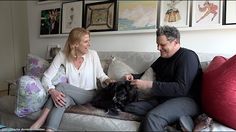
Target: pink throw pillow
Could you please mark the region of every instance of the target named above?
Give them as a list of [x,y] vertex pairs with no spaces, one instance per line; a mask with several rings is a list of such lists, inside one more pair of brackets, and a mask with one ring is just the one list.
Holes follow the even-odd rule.
[[201,95],[203,112],[204,112],[214,119],[234,129],[236,129],[236,55],[234,55],[234,56],[227,60],[226,58],[219,56],[215,57],[212,61],[207,69],[203,74],[202,89],[202,97]]

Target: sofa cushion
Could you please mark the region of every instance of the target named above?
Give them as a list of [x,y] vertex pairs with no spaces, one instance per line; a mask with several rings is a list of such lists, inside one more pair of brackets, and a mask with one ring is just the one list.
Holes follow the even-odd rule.
[[27,57],[26,68],[26,75],[33,76],[40,78],[42,77],[44,72],[49,66],[49,62],[42,58],[38,56],[30,54],[29,53]]
[[116,57],[112,57],[112,60],[108,68],[108,75],[111,79],[116,80],[118,81],[123,80],[123,76],[126,74],[131,73],[137,73],[137,72],[133,70],[130,66],[126,64],[118,58]]
[[210,64],[206,70],[203,74],[202,95],[202,103],[203,111],[209,115],[209,116],[218,121],[232,128],[236,129],[236,76],[236,55],[228,59],[228,60],[222,56],[218,56],[213,59]]
[[207,68],[210,63],[210,61],[202,61],[204,62],[200,62],[203,73]]
[[46,100],[47,96],[45,90],[42,86],[41,82],[40,82],[39,78],[33,76],[29,76],[25,75],[27,76],[23,76],[18,80],[17,84],[18,86],[17,100],[16,105],[15,114],[20,117],[23,117],[31,113],[38,111],[44,104]]
[[53,85],[56,85],[60,83],[67,83],[68,82],[68,78],[66,77],[65,68],[63,65],[61,65],[56,75],[53,77],[52,82]]
[[[155,73],[151,67],[147,69],[141,77],[140,79],[143,80],[152,81],[156,80],[156,78]],[[137,89],[138,90],[138,94],[139,100],[147,99],[151,97],[150,90],[151,89],[147,89],[143,90]]]
[[109,65],[111,63],[111,59],[102,59],[100,60],[101,64],[101,65],[105,74],[107,74]]
[[144,73],[140,79],[143,80],[153,81],[156,80],[155,74],[152,68],[151,67],[147,69]]

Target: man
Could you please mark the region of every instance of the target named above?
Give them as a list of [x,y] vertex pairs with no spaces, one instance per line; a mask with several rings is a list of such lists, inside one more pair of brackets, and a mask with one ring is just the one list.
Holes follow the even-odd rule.
[[140,75],[128,74],[124,76],[126,80],[130,80],[132,85],[140,90],[148,90],[154,97],[150,99],[132,103],[126,106],[125,110],[132,113],[145,116],[140,125],[139,130],[142,131],[163,131],[167,125],[176,121],[180,119],[180,117],[187,116],[196,116],[199,111],[198,102],[200,90],[200,83],[202,71],[198,57],[196,53],[188,49],[182,48],[180,46],[180,34],[177,28],[167,26],[163,26],[158,28],[156,32],[156,38],[157,48],[160,52],[160,57],[150,66],[156,74],[156,80],[154,81],[139,80]]

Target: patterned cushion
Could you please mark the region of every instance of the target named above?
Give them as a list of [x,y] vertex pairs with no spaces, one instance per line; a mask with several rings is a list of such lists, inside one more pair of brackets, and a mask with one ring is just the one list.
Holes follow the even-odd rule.
[[31,54],[28,54],[27,58],[26,69],[26,75],[33,76],[40,78],[42,77],[44,72],[49,66],[49,62],[42,58]]
[[25,75],[27,76],[23,76],[18,80],[17,84],[18,90],[17,101],[16,105],[15,114],[20,117],[22,117],[26,116],[26,115],[39,110],[42,107],[46,100],[47,96],[45,90],[42,86],[41,82],[40,82],[39,78],[33,76],[29,76]]
[[202,105],[204,112],[215,120],[216,120],[234,129],[236,129],[236,80],[236,55],[228,59],[228,60],[222,56],[218,56],[213,59],[206,70],[203,75],[203,79],[202,84],[203,82],[202,91]]
[[62,65],[61,65],[58,72],[57,73],[52,80],[52,84],[55,85],[59,84],[60,83],[67,83],[68,80],[65,73],[65,67]]

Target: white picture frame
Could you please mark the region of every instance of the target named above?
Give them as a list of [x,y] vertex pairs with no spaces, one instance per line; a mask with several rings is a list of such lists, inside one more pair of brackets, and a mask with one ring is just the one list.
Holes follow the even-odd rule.
[[201,27],[206,26],[210,27],[213,26],[215,26],[213,27],[222,25],[222,4],[223,4],[221,0],[206,0],[202,1],[193,1],[192,4],[192,15],[191,26],[194,27]]
[[62,25],[61,32],[62,34],[66,34],[70,32],[73,28],[78,27],[82,27],[83,25],[83,15],[84,1],[81,0],[81,1],[70,2],[62,3]]
[[189,27],[190,9],[190,1],[188,0],[183,1],[181,0],[162,0],[164,1],[160,1],[160,13],[158,26],[159,25],[161,26],[166,25],[178,27]]

